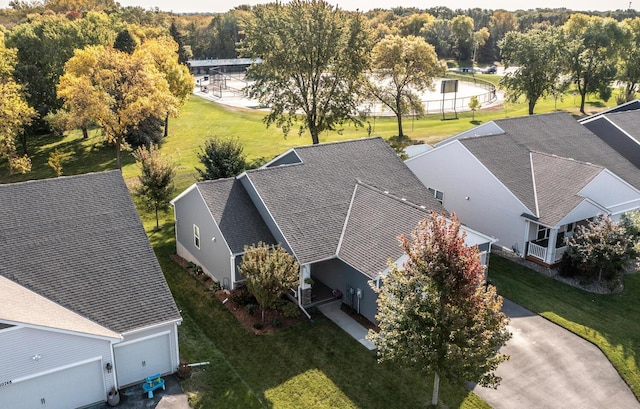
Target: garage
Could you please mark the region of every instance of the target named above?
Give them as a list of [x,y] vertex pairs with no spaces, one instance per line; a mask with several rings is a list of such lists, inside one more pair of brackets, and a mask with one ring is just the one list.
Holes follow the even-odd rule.
[[57,370],[38,376],[22,380],[11,381],[10,384],[0,387],[0,399],[3,407],[15,409],[66,409],[79,407],[106,400],[104,381],[102,372],[101,359],[98,359]]
[[163,374],[173,372],[171,363],[170,332],[168,331],[158,335],[147,337],[118,344],[114,346],[115,364],[118,384],[120,387],[143,381],[147,377],[158,373]]

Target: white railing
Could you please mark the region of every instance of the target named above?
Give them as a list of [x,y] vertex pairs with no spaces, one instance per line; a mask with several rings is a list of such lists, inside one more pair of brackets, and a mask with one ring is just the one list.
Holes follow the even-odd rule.
[[566,246],[558,248],[555,249],[555,253],[554,262],[556,262],[560,261],[567,248]]
[[547,253],[547,248],[536,244],[532,242],[529,242],[527,254],[531,256],[535,257],[545,262]]

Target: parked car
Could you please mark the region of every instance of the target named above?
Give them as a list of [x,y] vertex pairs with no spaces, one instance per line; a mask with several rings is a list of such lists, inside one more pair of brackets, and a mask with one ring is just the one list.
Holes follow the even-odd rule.
[[496,65],[493,65],[481,70],[481,73],[486,74],[493,74],[497,73],[497,67]]

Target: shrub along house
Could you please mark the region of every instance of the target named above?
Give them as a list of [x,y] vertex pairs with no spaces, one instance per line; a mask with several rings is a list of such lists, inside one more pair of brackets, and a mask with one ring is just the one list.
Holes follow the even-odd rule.
[[[443,213],[444,208],[410,171],[381,137],[358,140],[294,148],[281,155],[259,169],[248,171],[234,178],[195,183],[171,202],[175,208],[177,254],[201,266],[203,270],[227,288],[235,288],[242,279],[237,269],[246,246],[261,241],[270,244],[280,243],[300,263],[300,287],[292,291],[301,306],[308,306],[329,296],[334,289],[343,294],[343,300],[371,321],[375,322],[377,296],[369,284],[379,285],[390,261],[396,261],[403,256],[397,237],[408,233],[432,210]],[[478,245],[486,262],[492,238],[466,228],[466,244]]]
[[565,250],[565,239],[573,234],[576,226],[600,214],[606,214],[617,220],[623,213],[640,207],[640,173],[634,165],[566,113],[547,114],[491,121],[437,144],[434,149],[406,161],[407,165],[424,184],[439,197],[447,210],[455,212],[463,223],[494,236],[499,240],[498,244],[542,265],[550,266],[559,262]]
[[13,409],[54,408],[68,409],[105,401],[110,389],[140,382],[147,376],[174,372],[179,364],[177,326],[182,320],[119,170],[75,176],[0,185],[0,207],[4,211],[0,223],[0,341],[0,407]]

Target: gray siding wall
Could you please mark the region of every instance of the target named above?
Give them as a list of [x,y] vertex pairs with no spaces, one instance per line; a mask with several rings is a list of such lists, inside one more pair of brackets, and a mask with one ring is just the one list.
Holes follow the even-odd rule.
[[266,207],[255,190],[248,177],[245,176],[239,179],[247,192],[256,208],[276,241],[291,254],[293,254],[292,249],[288,245],[284,237],[270,215]]
[[[377,295],[370,286],[371,279],[352,267],[338,259],[332,259],[325,261],[316,263],[311,266],[311,274],[314,280],[318,280],[333,289],[339,289],[343,294],[343,302],[349,305],[355,310],[359,309],[359,313],[374,323],[376,322],[375,316],[377,312]],[[357,289],[362,290],[362,298],[358,299],[357,294]],[[350,289],[353,289],[354,293],[350,295]]]
[[301,163],[301,161],[297,154],[293,151],[292,151],[271,163],[268,167],[274,167],[282,165],[290,164]]
[[[86,360],[102,356],[102,365],[103,369],[107,362],[112,362],[111,355],[111,343],[107,340],[24,327],[16,327],[0,331],[0,345],[2,349],[0,369],[0,382],[14,381],[19,378],[27,377]],[[105,383],[105,391],[109,391],[114,384],[114,377],[105,371],[103,375]],[[36,354],[42,356],[37,362],[31,358]]]
[[124,338],[121,342],[125,342],[132,341],[143,338],[153,336],[153,335],[169,331],[170,333],[169,337],[170,341],[170,349],[172,360],[172,366],[174,371],[177,371],[179,364],[179,351],[177,343],[177,329],[175,323],[168,323],[168,324],[141,331],[127,333],[123,334]]
[[[178,255],[203,267],[205,272],[221,283],[225,281],[232,282],[231,271],[231,252],[226,243],[220,230],[213,219],[197,188],[196,188],[175,202],[176,236],[178,244]],[[200,231],[200,249],[195,247],[193,228],[194,224],[198,226]]]

